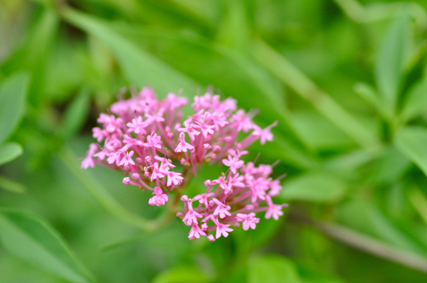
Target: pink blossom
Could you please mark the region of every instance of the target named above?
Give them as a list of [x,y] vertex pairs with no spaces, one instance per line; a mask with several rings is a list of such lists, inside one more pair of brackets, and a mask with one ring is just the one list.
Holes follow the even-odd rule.
[[244,163],[244,162],[240,160],[236,157],[232,157],[229,155],[228,154],[228,159],[229,160],[225,159],[222,160],[223,164],[229,167],[230,167],[231,172],[233,172],[233,174],[236,174],[238,168],[242,167]]
[[200,229],[200,227],[195,223],[193,223],[188,237],[190,240],[194,240],[194,238],[200,238],[200,235],[206,236],[206,233]]
[[213,198],[213,200],[217,206],[214,212],[213,213],[214,216],[219,216],[221,219],[226,217],[227,216],[231,216],[230,212],[228,210],[232,209],[231,208],[230,206],[226,205],[225,205],[218,200],[219,199]]
[[267,196],[266,199],[267,205],[268,203],[268,208],[265,215],[265,218],[268,219],[272,217],[276,220],[278,220],[279,216],[282,216],[283,214],[283,213],[282,209],[283,205],[277,205],[273,204],[270,196]]
[[254,229],[256,228],[256,224],[259,223],[260,218],[255,218],[255,213],[252,212],[248,214],[237,213],[237,217],[243,221],[243,225],[242,225],[244,230],[247,231],[249,228]]
[[197,218],[202,218],[202,215],[197,212],[193,210],[191,203],[190,202],[189,208],[190,208],[186,214],[185,215],[182,221],[188,226],[189,226],[195,223],[196,225],[198,222]]
[[[93,129],[93,136],[99,144],[92,144],[81,164],[82,168],[86,168],[101,165],[116,169],[124,173],[123,184],[136,186],[144,191],[153,191],[154,195],[149,200],[150,205],[162,206],[171,198],[170,206],[182,220],[184,224],[191,227],[188,238],[191,240],[205,236],[210,242],[222,236],[227,237],[232,228],[242,226],[243,230],[254,229],[259,221],[255,214],[265,211],[265,217],[277,219],[283,214],[282,208],[286,205],[273,204],[271,197],[278,195],[281,189],[279,179],[273,181],[270,176],[274,167],[242,160],[248,152],[247,147],[259,138],[261,144],[272,140],[271,128],[275,126],[277,121],[263,130],[252,121],[253,116],[238,108],[234,99],[221,100],[219,95],[209,92],[202,96],[195,97],[192,107],[194,111],[192,115],[183,118],[183,106],[187,104],[187,99],[171,93],[163,100],[158,99],[152,89],[143,88],[138,96],[114,103],[110,109],[113,114],[101,114],[98,121],[101,125]],[[221,163],[228,167],[214,181],[206,180],[204,184],[206,189],[192,199],[183,194],[179,203],[179,197],[185,190],[192,177],[197,174],[198,170],[209,165],[207,163]],[[193,208],[193,201],[197,201],[197,207]],[[186,133],[190,141],[186,143]]]
[[119,164],[119,166],[125,165],[125,166],[130,164],[135,165],[135,163],[132,159],[131,157],[133,156],[134,152],[135,151],[129,151],[131,152],[127,152],[122,159]]
[[145,117],[147,118],[146,123],[149,124],[157,122],[163,122],[166,120],[163,117],[163,109],[162,109],[156,113],[152,114],[148,113],[145,113]]
[[164,177],[166,173],[163,168],[161,168],[157,162],[152,165],[152,170],[151,181],[162,178]]
[[225,237],[228,237],[228,232],[232,232],[234,230],[228,227],[230,227],[230,224],[224,224],[217,222],[216,229],[216,239],[218,239],[221,235]]
[[162,206],[163,205],[168,201],[168,197],[167,195],[163,193],[162,189],[159,187],[155,187],[154,190],[155,196],[154,196],[151,198],[150,198],[148,203],[152,206],[154,205],[158,206]]
[[167,173],[167,185],[169,188],[172,184],[176,186],[177,186],[181,184],[183,180],[183,176],[182,178],[181,173],[170,171],[168,172]]
[[196,136],[200,135],[200,132],[195,128],[197,128],[193,123],[189,121],[186,121],[184,122],[185,128],[178,128],[178,132],[182,132],[182,133],[186,132],[189,136],[191,141],[194,141]]
[[184,138],[180,133],[179,143],[177,147],[175,148],[175,152],[187,152],[187,150],[193,150],[194,148],[194,146],[190,144],[186,143]]
[[108,132],[97,127],[96,127],[92,129],[94,139],[95,137],[99,143],[100,142],[104,140],[108,137]]
[[146,134],[145,127],[146,127],[146,123],[144,123],[142,118],[143,117],[139,116],[136,118],[132,119],[132,122],[126,124],[130,132],[133,132],[137,134]]
[[264,129],[262,129],[258,127],[255,130],[252,134],[253,135],[260,138],[260,142],[262,145],[265,144],[266,141],[272,141],[273,139],[273,135],[271,132],[271,128],[277,125],[277,121],[271,125],[269,126]]
[[143,145],[147,147],[161,148],[161,137],[156,134],[157,133],[152,133],[152,134],[147,136],[147,142]]

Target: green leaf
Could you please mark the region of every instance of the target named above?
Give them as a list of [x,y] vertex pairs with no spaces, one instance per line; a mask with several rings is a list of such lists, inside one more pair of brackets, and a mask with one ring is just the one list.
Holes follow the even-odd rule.
[[322,172],[311,172],[285,181],[280,196],[282,199],[289,200],[295,200],[315,202],[335,202],[340,200],[344,195],[347,190],[346,184],[338,178]]
[[427,175],[427,130],[424,128],[405,128],[397,133],[394,142],[397,148],[408,158],[413,162]]
[[10,192],[17,193],[23,194],[26,190],[25,186],[22,184],[8,179],[0,176],[0,188]]
[[45,97],[44,86],[49,83],[46,75],[46,61],[47,54],[50,54],[58,38],[58,30],[60,22],[59,16],[55,9],[51,9],[43,9],[42,12],[29,23],[30,29],[27,31],[21,46],[14,51],[0,66],[0,68],[5,74],[10,75],[18,71],[24,70],[29,72],[31,76],[31,82],[29,88],[31,91],[31,96],[28,97],[28,102],[34,106],[40,106],[42,99]]
[[421,114],[425,110],[427,109],[427,79],[425,79],[416,84],[410,89],[402,110],[401,115],[403,121],[407,121]]
[[10,142],[12,143],[10,143],[0,144],[0,166],[9,162],[10,162],[18,157],[22,154],[23,150],[21,146],[19,144]]
[[276,255],[266,255],[257,257],[250,261],[249,266],[248,283],[282,283],[284,282],[289,283],[296,283],[301,282],[294,264],[292,261],[284,257]]
[[58,233],[44,220],[33,214],[21,210],[0,208],[0,239],[3,246],[13,254],[72,282],[95,282],[88,272],[75,257]]
[[297,262],[298,271],[300,275],[301,280],[305,283],[343,283],[346,282],[334,274],[329,274],[327,270],[323,270],[321,265],[304,263]]
[[304,138],[311,147],[317,149],[330,149],[335,150],[338,148],[353,146],[354,142],[338,128],[333,124],[331,123],[321,115],[313,111],[296,110],[293,114],[294,114],[294,123],[296,128]]
[[353,89],[355,92],[357,94],[369,104],[375,110],[380,114],[385,117],[390,118],[392,117],[392,112],[389,111],[392,109],[388,109],[384,108],[381,102],[380,98],[376,92],[371,86],[364,83],[359,82],[354,85]]
[[64,115],[62,128],[61,129],[61,136],[67,139],[68,138],[73,136],[78,133],[79,129],[83,127],[89,113],[90,101],[90,92],[86,89],[82,89],[74,100],[67,109]]
[[396,183],[406,170],[407,171],[411,164],[410,160],[404,155],[394,146],[388,146],[385,150],[381,157],[377,159],[373,165],[369,170],[369,176],[367,182],[369,184],[392,184]]
[[19,73],[10,77],[1,84],[0,89],[0,144],[6,140],[15,129],[20,121],[24,113],[26,97],[29,81],[29,75],[25,73]]
[[182,266],[184,267],[179,267],[170,269],[160,274],[154,278],[153,283],[199,283],[210,282],[206,275],[196,268],[194,267],[188,267]]
[[399,17],[391,24],[379,49],[375,66],[375,74],[378,88],[388,106],[388,108],[394,111],[398,99],[399,89],[401,85],[404,66],[408,58],[412,42],[412,35],[409,16],[405,13]]
[[163,92],[176,92],[183,88],[185,92],[196,93],[198,85],[192,80],[146,52],[138,48],[132,43],[109,28],[108,24],[98,19],[70,9],[65,9],[63,15],[66,20],[87,32],[99,38],[109,46],[115,55],[129,83],[134,84],[138,87],[142,87],[148,84],[156,89],[160,89]]

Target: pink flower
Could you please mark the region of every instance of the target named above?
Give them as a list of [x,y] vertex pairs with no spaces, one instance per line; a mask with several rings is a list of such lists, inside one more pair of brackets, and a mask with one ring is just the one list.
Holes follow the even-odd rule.
[[207,135],[212,135],[214,134],[214,130],[215,126],[206,124],[206,121],[204,121],[202,122],[193,126],[196,128],[198,128],[200,129],[202,133],[205,138],[205,139],[209,136]]
[[199,202],[199,203],[204,205],[207,209],[209,206],[209,198],[210,198],[216,194],[213,193],[204,193],[206,194],[201,194],[197,195],[192,199]]
[[126,124],[130,132],[133,132],[137,134],[146,134],[145,127],[146,127],[146,123],[144,123],[142,118],[143,117],[139,116],[136,118],[132,119],[132,122]]
[[183,222],[188,226],[193,225],[191,224],[196,223],[196,225],[198,221],[197,218],[202,218],[202,215],[193,210],[189,210],[185,215]]
[[[110,109],[113,114],[101,114],[98,121],[101,125],[93,129],[93,136],[99,144],[92,144],[81,164],[82,168],[93,167],[98,164],[124,172],[123,185],[130,185],[155,193],[149,200],[150,205],[162,206],[172,198],[170,205],[176,215],[181,218],[184,224],[191,227],[188,238],[191,240],[205,236],[210,242],[222,236],[227,237],[232,228],[242,226],[243,230],[254,229],[259,221],[256,217],[256,213],[265,211],[265,217],[277,219],[283,214],[282,208],[286,205],[273,204],[271,197],[279,194],[281,189],[279,178],[273,181],[271,177],[273,166],[260,164],[255,166],[254,162],[245,163],[242,159],[248,152],[247,147],[259,138],[261,144],[274,139],[270,129],[275,126],[277,121],[263,130],[252,121],[252,115],[237,107],[234,99],[221,100],[219,95],[209,92],[202,96],[195,97],[193,105],[193,114],[183,119],[183,106],[187,104],[187,99],[171,93],[163,100],[157,99],[154,91],[144,87],[137,96],[114,103]],[[223,164],[228,167],[213,181],[208,180],[204,182],[205,190],[191,199],[184,194],[181,198],[181,204],[177,198],[186,191],[186,186],[201,168],[205,167],[209,163]],[[197,207],[193,208],[193,201],[198,201]],[[254,131],[240,140],[250,130]],[[186,142],[186,133],[191,141]]]
[[268,219],[272,217],[276,220],[278,220],[279,216],[282,216],[283,214],[283,213],[282,209],[283,205],[277,205],[273,204],[270,196],[267,196],[266,199],[267,205],[268,203],[268,208],[265,215],[265,218]]
[[236,123],[237,127],[237,131],[239,131],[243,130],[243,132],[247,132],[254,127],[254,124],[251,119],[245,112],[244,110],[238,110],[236,115],[233,115],[232,120]]
[[166,172],[160,167],[159,168],[159,164],[157,162],[153,164],[152,169],[151,181],[162,178],[165,176]]
[[147,143],[144,143],[144,146],[148,147],[161,148],[161,137],[156,134],[157,133],[152,133],[152,134],[147,136]]
[[219,216],[221,219],[226,217],[227,216],[231,216],[230,212],[228,210],[232,209],[231,208],[230,206],[225,205],[218,200],[219,199],[213,198],[213,201],[218,205],[213,213],[214,216]]
[[175,152],[187,152],[187,150],[191,150],[190,151],[194,149],[194,146],[189,144],[185,142],[185,140],[183,136],[181,136],[182,132],[180,135],[179,142],[178,146],[175,148]]
[[145,114],[146,119],[147,117],[146,123],[149,124],[157,122],[160,122],[158,123],[165,121],[165,119],[163,117],[163,109],[154,114],[146,113]]
[[178,132],[182,132],[182,133],[186,132],[189,136],[191,141],[194,141],[196,136],[200,135],[200,133],[197,129],[196,131],[196,127],[190,120],[189,122],[188,120],[184,122],[185,128],[178,128]]
[[167,97],[167,101],[169,102],[170,107],[172,111],[183,106],[187,105],[188,101],[187,98],[179,97],[178,97],[174,94],[173,93],[169,93]]
[[155,187],[154,190],[155,196],[154,196],[151,198],[150,198],[148,203],[152,206],[154,205],[158,206],[162,206],[163,205],[168,201],[168,197],[167,195],[163,193],[162,189],[159,187]]
[[167,185],[169,188],[172,184],[176,186],[177,186],[181,184],[183,180],[183,176],[182,178],[181,173],[170,171],[168,172],[167,173]]
[[240,160],[236,157],[232,157],[229,155],[228,154],[228,159],[229,160],[225,159],[222,160],[223,164],[229,167],[230,167],[231,172],[233,172],[233,174],[236,174],[238,168],[242,167],[244,163],[244,162]]
[[259,223],[260,218],[255,218],[255,213],[252,212],[248,214],[237,213],[237,217],[243,221],[243,225],[242,225],[244,230],[247,231],[249,228],[254,229],[256,228],[256,224]]
[[94,139],[95,137],[99,143],[100,142],[104,140],[108,137],[108,132],[97,127],[96,127],[92,129]]
[[135,163],[132,159],[131,157],[133,156],[134,152],[135,151],[129,151],[131,152],[127,152],[122,159],[119,164],[119,166],[123,166],[122,165],[126,166],[130,164],[133,165],[135,165]]
[[228,237],[228,232],[232,232],[234,230],[228,227],[230,227],[230,224],[224,224],[217,222],[216,225],[217,226],[216,231],[216,239],[218,239],[221,235],[225,237]]
[[271,132],[271,128],[277,125],[277,121],[271,125],[264,129],[262,129],[258,127],[255,130],[252,134],[253,135],[260,138],[260,142],[262,145],[265,144],[266,141],[272,141],[273,137],[272,133]]
[[188,237],[190,240],[194,240],[194,238],[200,238],[200,235],[206,236],[206,233],[200,229],[200,228],[197,224],[193,223]]
[[219,184],[221,188],[225,190],[226,194],[228,194],[231,190],[231,188],[225,179],[225,177],[224,176],[220,176],[217,180],[213,180],[212,183],[215,184]]

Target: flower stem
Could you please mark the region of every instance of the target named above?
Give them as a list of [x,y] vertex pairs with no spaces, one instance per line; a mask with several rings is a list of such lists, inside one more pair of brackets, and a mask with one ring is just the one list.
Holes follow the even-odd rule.
[[158,219],[152,220],[148,220],[132,213],[126,209],[121,205],[104,189],[102,185],[85,170],[80,170],[76,155],[74,153],[68,146],[65,146],[59,155],[61,160],[70,171],[83,185],[102,206],[110,213],[117,218],[131,225],[142,229],[146,231],[152,231],[156,230],[170,222],[172,214],[168,212],[161,215]]

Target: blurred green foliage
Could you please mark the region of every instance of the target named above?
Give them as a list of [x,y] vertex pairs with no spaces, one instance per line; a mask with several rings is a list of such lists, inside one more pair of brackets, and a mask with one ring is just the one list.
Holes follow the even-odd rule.
[[[427,48],[427,5],[426,1],[286,0],[122,0],[61,0],[2,0],[0,7],[0,282],[307,282],[333,283],[338,282],[427,282],[427,83],[426,70]],[[139,88],[146,85],[152,86],[160,96],[177,91],[190,98],[212,86],[223,96],[237,98],[240,108],[260,110],[255,122],[265,127],[278,119],[274,141],[265,146],[253,145],[250,158],[255,158],[259,151],[261,163],[281,162],[274,168],[277,176],[287,173],[279,199],[291,203],[286,216],[279,221],[262,220],[256,230],[234,232],[227,238],[211,243],[202,240],[191,242],[187,240],[187,228],[176,220],[165,219],[161,209],[147,207],[148,195],[122,185],[120,174],[101,168],[84,171],[79,169],[78,156],[84,156],[96,118],[127,88]],[[216,167],[205,171],[188,188],[197,192],[199,182],[220,170]]]

